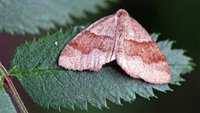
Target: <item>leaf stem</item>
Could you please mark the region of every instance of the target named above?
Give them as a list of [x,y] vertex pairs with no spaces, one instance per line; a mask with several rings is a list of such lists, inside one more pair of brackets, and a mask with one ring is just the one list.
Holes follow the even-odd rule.
[[5,68],[0,61],[0,70],[2,75],[4,76],[8,76],[9,74]]
[[16,89],[12,81],[11,76],[9,76],[9,74],[7,70],[5,68],[1,63],[0,61],[0,70],[3,76],[3,83],[7,88],[8,93],[9,93],[13,101],[13,105],[15,105],[15,109],[21,113],[28,113],[28,112],[23,102]]

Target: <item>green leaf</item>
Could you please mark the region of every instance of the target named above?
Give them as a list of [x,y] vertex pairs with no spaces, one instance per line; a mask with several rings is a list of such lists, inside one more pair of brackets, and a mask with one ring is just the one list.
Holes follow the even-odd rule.
[[174,41],[164,40],[166,41],[162,41],[158,42],[158,45],[161,49],[166,57],[168,62],[170,66],[172,76],[171,80],[171,84],[180,85],[180,81],[181,82],[185,80],[179,75],[184,74],[191,72],[193,69],[194,63],[190,62],[193,60],[191,58],[185,55],[184,54],[185,50],[179,49],[172,49],[172,44],[173,46]]
[[0,31],[4,30],[4,31],[12,33],[22,33],[20,34],[28,33],[35,34],[39,33],[39,28],[44,29],[54,28],[56,24],[63,25],[67,23],[72,23],[72,20],[73,21],[71,17],[78,17],[78,18],[86,16],[85,12],[95,13],[97,12],[99,7],[104,7],[104,8],[108,6],[108,2],[113,2],[116,0],[55,0],[4,0],[0,0]]
[[2,85],[0,85],[0,113],[17,113],[15,110],[15,109],[8,94],[7,94]]
[[[80,72],[70,71],[57,66],[57,61],[58,57],[61,51],[67,42],[77,33],[76,30],[68,29],[69,30],[65,33],[61,30],[53,34],[44,36],[37,40],[29,41],[17,48],[16,53],[12,61],[12,66],[9,73],[16,75],[20,80],[23,86],[33,99],[36,102],[45,107],[52,107],[58,109],[61,107],[74,109],[75,105],[76,106],[82,109],[87,109],[88,103],[98,108],[107,107],[107,99],[117,104],[121,104],[121,99],[130,102],[135,100],[137,94],[145,98],[155,97],[153,89],[163,92],[171,90],[167,84],[163,85],[159,85],[151,84],[136,79],[132,79],[128,76],[113,62],[108,65],[104,66],[100,71],[96,72],[84,71]],[[170,84],[178,84],[183,80],[181,75],[191,71],[193,65],[190,57],[188,57],[183,54],[183,50],[179,49],[172,49],[172,41],[167,40],[158,42],[158,44],[163,52],[166,56],[171,69],[172,77]]]

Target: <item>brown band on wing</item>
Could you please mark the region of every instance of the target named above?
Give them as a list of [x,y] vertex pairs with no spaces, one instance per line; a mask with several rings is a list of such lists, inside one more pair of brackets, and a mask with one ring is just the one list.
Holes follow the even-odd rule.
[[[89,54],[92,50],[96,48],[97,49],[101,50],[103,52],[107,52],[112,50],[112,46],[114,43],[114,41],[112,37],[106,36],[97,35],[88,31],[85,31],[81,33],[82,34],[77,35],[77,37],[69,42],[68,45],[69,46],[70,46],[75,49],[81,52],[83,53],[81,54]],[[66,52],[64,53],[67,53],[67,49]]]
[[162,61],[166,62],[166,59],[156,44],[153,40],[148,42],[138,42],[133,40],[129,40],[125,39],[124,44],[125,53],[129,56],[137,56],[141,57],[144,63],[149,64],[158,62]]
[[68,56],[69,57],[74,55],[72,54],[73,52],[73,50],[68,49],[70,48],[65,47],[62,51],[60,56]]

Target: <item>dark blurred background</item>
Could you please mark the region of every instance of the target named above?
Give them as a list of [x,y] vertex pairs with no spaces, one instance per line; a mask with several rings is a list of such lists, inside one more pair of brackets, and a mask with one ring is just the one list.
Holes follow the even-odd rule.
[[[74,19],[75,23],[82,24],[86,24],[91,23],[100,18],[106,15],[112,14],[120,8],[124,8],[150,32],[157,32],[162,33],[160,40],[170,39],[176,41],[174,47],[183,49],[187,50],[186,54],[192,57],[196,65],[195,70],[191,73],[183,76],[187,82],[183,82],[181,86],[171,86],[174,90],[173,92],[163,93],[155,92],[158,97],[157,99],[153,98],[149,100],[138,97],[135,102],[129,103],[123,102],[123,106],[116,105],[110,102],[108,105],[111,109],[106,109],[100,110],[90,106],[89,107],[88,111],[84,111],[76,110],[74,111],[62,109],[62,113],[121,113],[185,113],[200,113],[200,38],[200,0],[122,0],[115,4],[111,4],[111,7],[108,9],[101,9],[100,8],[101,12],[97,14],[88,14],[90,18],[80,19]],[[16,47],[25,40],[29,40],[34,37],[30,35],[25,36],[17,35],[12,36],[12,35],[5,33],[0,33],[0,61],[9,69],[11,58],[14,52]],[[36,104],[21,90],[20,91],[23,96],[24,101],[30,112],[31,113],[60,113],[56,110],[51,109],[47,111]],[[46,33],[42,33],[41,35]]]

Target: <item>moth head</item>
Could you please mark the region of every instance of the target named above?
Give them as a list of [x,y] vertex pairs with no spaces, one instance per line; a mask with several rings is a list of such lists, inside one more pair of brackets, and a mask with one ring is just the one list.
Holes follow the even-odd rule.
[[116,14],[118,16],[116,17],[122,18],[120,17],[124,18],[122,17],[127,17],[128,15],[127,11],[123,9],[119,9]]

